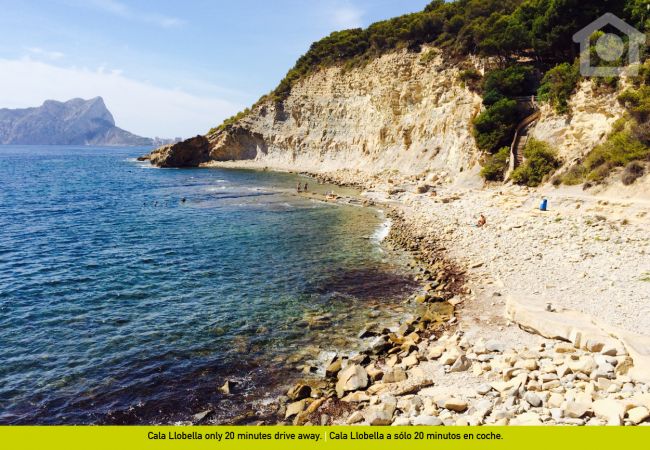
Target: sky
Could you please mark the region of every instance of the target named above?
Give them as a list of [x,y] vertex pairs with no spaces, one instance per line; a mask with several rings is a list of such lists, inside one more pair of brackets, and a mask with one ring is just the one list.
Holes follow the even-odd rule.
[[63,0],[35,1],[0,0],[0,108],[21,108],[41,105],[46,98],[63,101],[76,97],[90,98],[102,95],[118,126],[142,136],[187,137],[203,133],[272,90],[312,42],[336,30],[367,26],[372,22],[423,9],[430,0],[186,0],[182,1],[104,0]]

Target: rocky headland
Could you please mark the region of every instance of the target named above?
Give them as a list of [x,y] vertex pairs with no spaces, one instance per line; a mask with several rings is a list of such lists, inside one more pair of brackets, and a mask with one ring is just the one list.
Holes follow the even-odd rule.
[[200,165],[209,161],[209,154],[210,148],[208,139],[203,136],[197,136],[184,141],[172,144],[168,144],[158,148],[149,154],[138,158],[139,161],[149,161],[155,166],[164,168],[169,167],[195,167]]

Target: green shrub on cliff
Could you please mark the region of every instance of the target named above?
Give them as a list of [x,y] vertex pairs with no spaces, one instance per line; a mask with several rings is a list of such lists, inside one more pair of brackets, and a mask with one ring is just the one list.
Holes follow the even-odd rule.
[[632,116],[639,123],[647,122],[650,116],[650,86],[644,85],[637,89],[629,88],[619,95],[618,100]]
[[627,0],[625,3],[625,10],[632,24],[639,29],[647,28],[650,23],[650,14],[648,10],[648,0]]
[[503,181],[508,167],[510,156],[510,147],[503,147],[496,153],[487,158],[481,170],[481,176],[488,181]]
[[432,48],[423,53],[420,58],[420,64],[424,65],[428,65],[430,62],[434,61],[436,57],[440,55],[440,53],[438,49]]
[[523,96],[529,95],[535,92],[537,82],[534,67],[527,65],[514,65],[503,69],[494,70],[487,73],[484,79],[483,88],[483,103],[486,105],[491,105],[504,98]]
[[470,90],[475,92],[480,90],[482,85],[481,81],[483,77],[480,72],[475,69],[471,68],[470,69],[462,70],[459,74],[459,79],[463,85],[467,87]]
[[583,166],[588,170],[587,180],[598,182],[604,180],[615,167],[621,167],[631,162],[644,159],[650,155],[649,148],[633,136],[631,132],[627,129],[623,131],[614,133],[608,137],[607,141],[593,149],[586,157],[583,162]]
[[474,134],[478,147],[482,150],[488,152],[493,153],[503,146],[509,145],[516,126],[519,115],[516,101],[504,98],[490,106],[473,120]]
[[522,165],[513,171],[511,178],[515,183],[525,185],[532,187],[538,186],[551,174],[562,165],[557,155],[557,151],[551,147],[548,143],[531,138],[526,145],[523,152],[526,159]]
[[624,185],[630,185],[634,183],[638,178],[642,177],[645,173],[645,168],[642,164],[637,161],[633,161],[626,166],[621,178]]
[[251,111],[250,107],[224,120],[220,125],[209,130],[207,134],[212,134],[218,131],[221,131],[236,123],[240,120],[247,116]]
[[[614,124],[611,132],[606,141],[589,152],[582,161],[572,167],[563,175],[562,179],[565,184],[577,184],[581,182],[603,182],[615,169],[627,166],[632,168],[628,172],[637,166],[631,165],[637,161],[650,160],[650,87],[646,83],[650,82],[643,70],[634,81],[636,88],[629,88],[619,95],[618,101],[625,107],[627,114]],[[636,179],[628,174],[622,177],[631,183]],[[642,67],[648,67],[647,60]]]
[[568,102],[576,87],[580,79],[579,66],[576,64],[563,63],[556,66],[547,72],[542,80],[538,93],[540,100],[549,102],[559,114],[565,114],[569,112]]
[[581,184],[585,181],[587,174],[587,170],[580,163],[571,167],[565,172],[559,176],[559,179],[563,184],[571,186]]
[[650,148],[636,138],[630,129],[630,123],[628,123],[625,129],[621,131],[617,131],[611,134],[604,143],[596,147],[590,152],[586,156],[583,161],[573,166],[563,175],[562,180],[564,184],[570,185],[579,184],[586,181],[598,183],[604,181],[611,173],[614,169],[628,165],[636,161],[646,160],[650,158]]

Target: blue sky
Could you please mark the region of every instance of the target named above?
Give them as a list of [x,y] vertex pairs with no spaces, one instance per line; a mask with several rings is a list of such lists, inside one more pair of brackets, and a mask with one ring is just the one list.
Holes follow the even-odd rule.
[[366,26],[375,21],[422,9],[430,0],[332,0],[310,1],[288,0],[265,1],[257,0],[219,0],[153,1],[97,0],[12,1],[0,0],[0,107],[23,107],[40,105],[45,99],[65,100],[74,97],[103,96],[118,125],[130,131],[147,136],[188,136],[204,132],[274,88],[298,57],[306,51],[311,43],[335,30]]

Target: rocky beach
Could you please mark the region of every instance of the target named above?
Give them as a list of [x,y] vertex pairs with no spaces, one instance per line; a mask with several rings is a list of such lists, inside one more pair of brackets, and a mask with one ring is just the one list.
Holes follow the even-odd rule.
[[[650,339],[641,333],[647,329],[648,269],[639,265],[650,244],[648,216],[650,205],[642,200],[614,201],[562,191],[545,193],[551,200],[551,210],[542,213],[537,209],[538,192],[519,188],[476,190],[436,186],[415,178],[392,184],[373,178],[363,180],[364,198],[390,207],[393,225],[387,242],[412,253],[416,281],[422,282],[422,291],[408,300],[415,312],[411,318],[392,328],[378,326],[360,331],[369,343],[366,350],[353,357],[336,357],[320,369],[324,377],[307,379],[291,387],[279,403],[279,421],[296,424],[443,425],[646,425],[650,416],[649,361]],[[345,184],[360,184],[350,173],[321,178]],[[486,226],[474,226],[479,212],[488,217]]]
[[17,2],[3,14],[8,42],[0,47],[3,87],[0,112],[0,441],[37,448],[62,442],[74,448],[97,444],[109,448],[166,445],[228,449],[291,445],[310,450],[372,445],[374,450],[444,446],[504,448],[638,446],[650,421],[650,0],[420,0],[408,2],[325,0],[318,2],[146,2],[98,0],[36,6]]
[[[278,104],[258,105],[255,111],[228,128],[172,146],[160,148],[144,158],[161,167],[180,164],[213,168],[239,168],[301,172],[326,182],[359,188],[366,203],[389,211],[394,224],[387,242],[412,253],[415,279],[421,283],[420,294],[404,300],[414,312],[410,320],[368,332],[368,350],[352,357],[334,359],[315,369],[322,377],[305,380],[307,387],[293,386],[279,405],[277,421],[301,424],[556,424],[591,425],[648,423],[650,368],[650,267],[646,264],[650,241],[650,178],[646,175],[630,185],[620,184],[620,170],[598,185],[524,187],[509,183],[486,183],[479,177],[480,159],[469,124],[480,108],[480,98],[457,80],[458,72],[439,57],[422,66],[414,54],[398,53],[380,57],[368,67],[343,73],[338,67],[326,69],[301,82],[283,106],[294,112],[278,119]],[[553,144],[568,164],[604,140],[622,111],[614,93],[599,94],[590,82],[582,82],[571,100],[572,115],[567,119],[544,105],[530,135]],[[538,207],[545,197],[550,207],[544,212]],[[482,213],[486,219],[486,226],[476,227]],[[400,76],[392,85],[387,80],[394,72]],[[361,79],[373,80],[368,86],[360,84]]]

